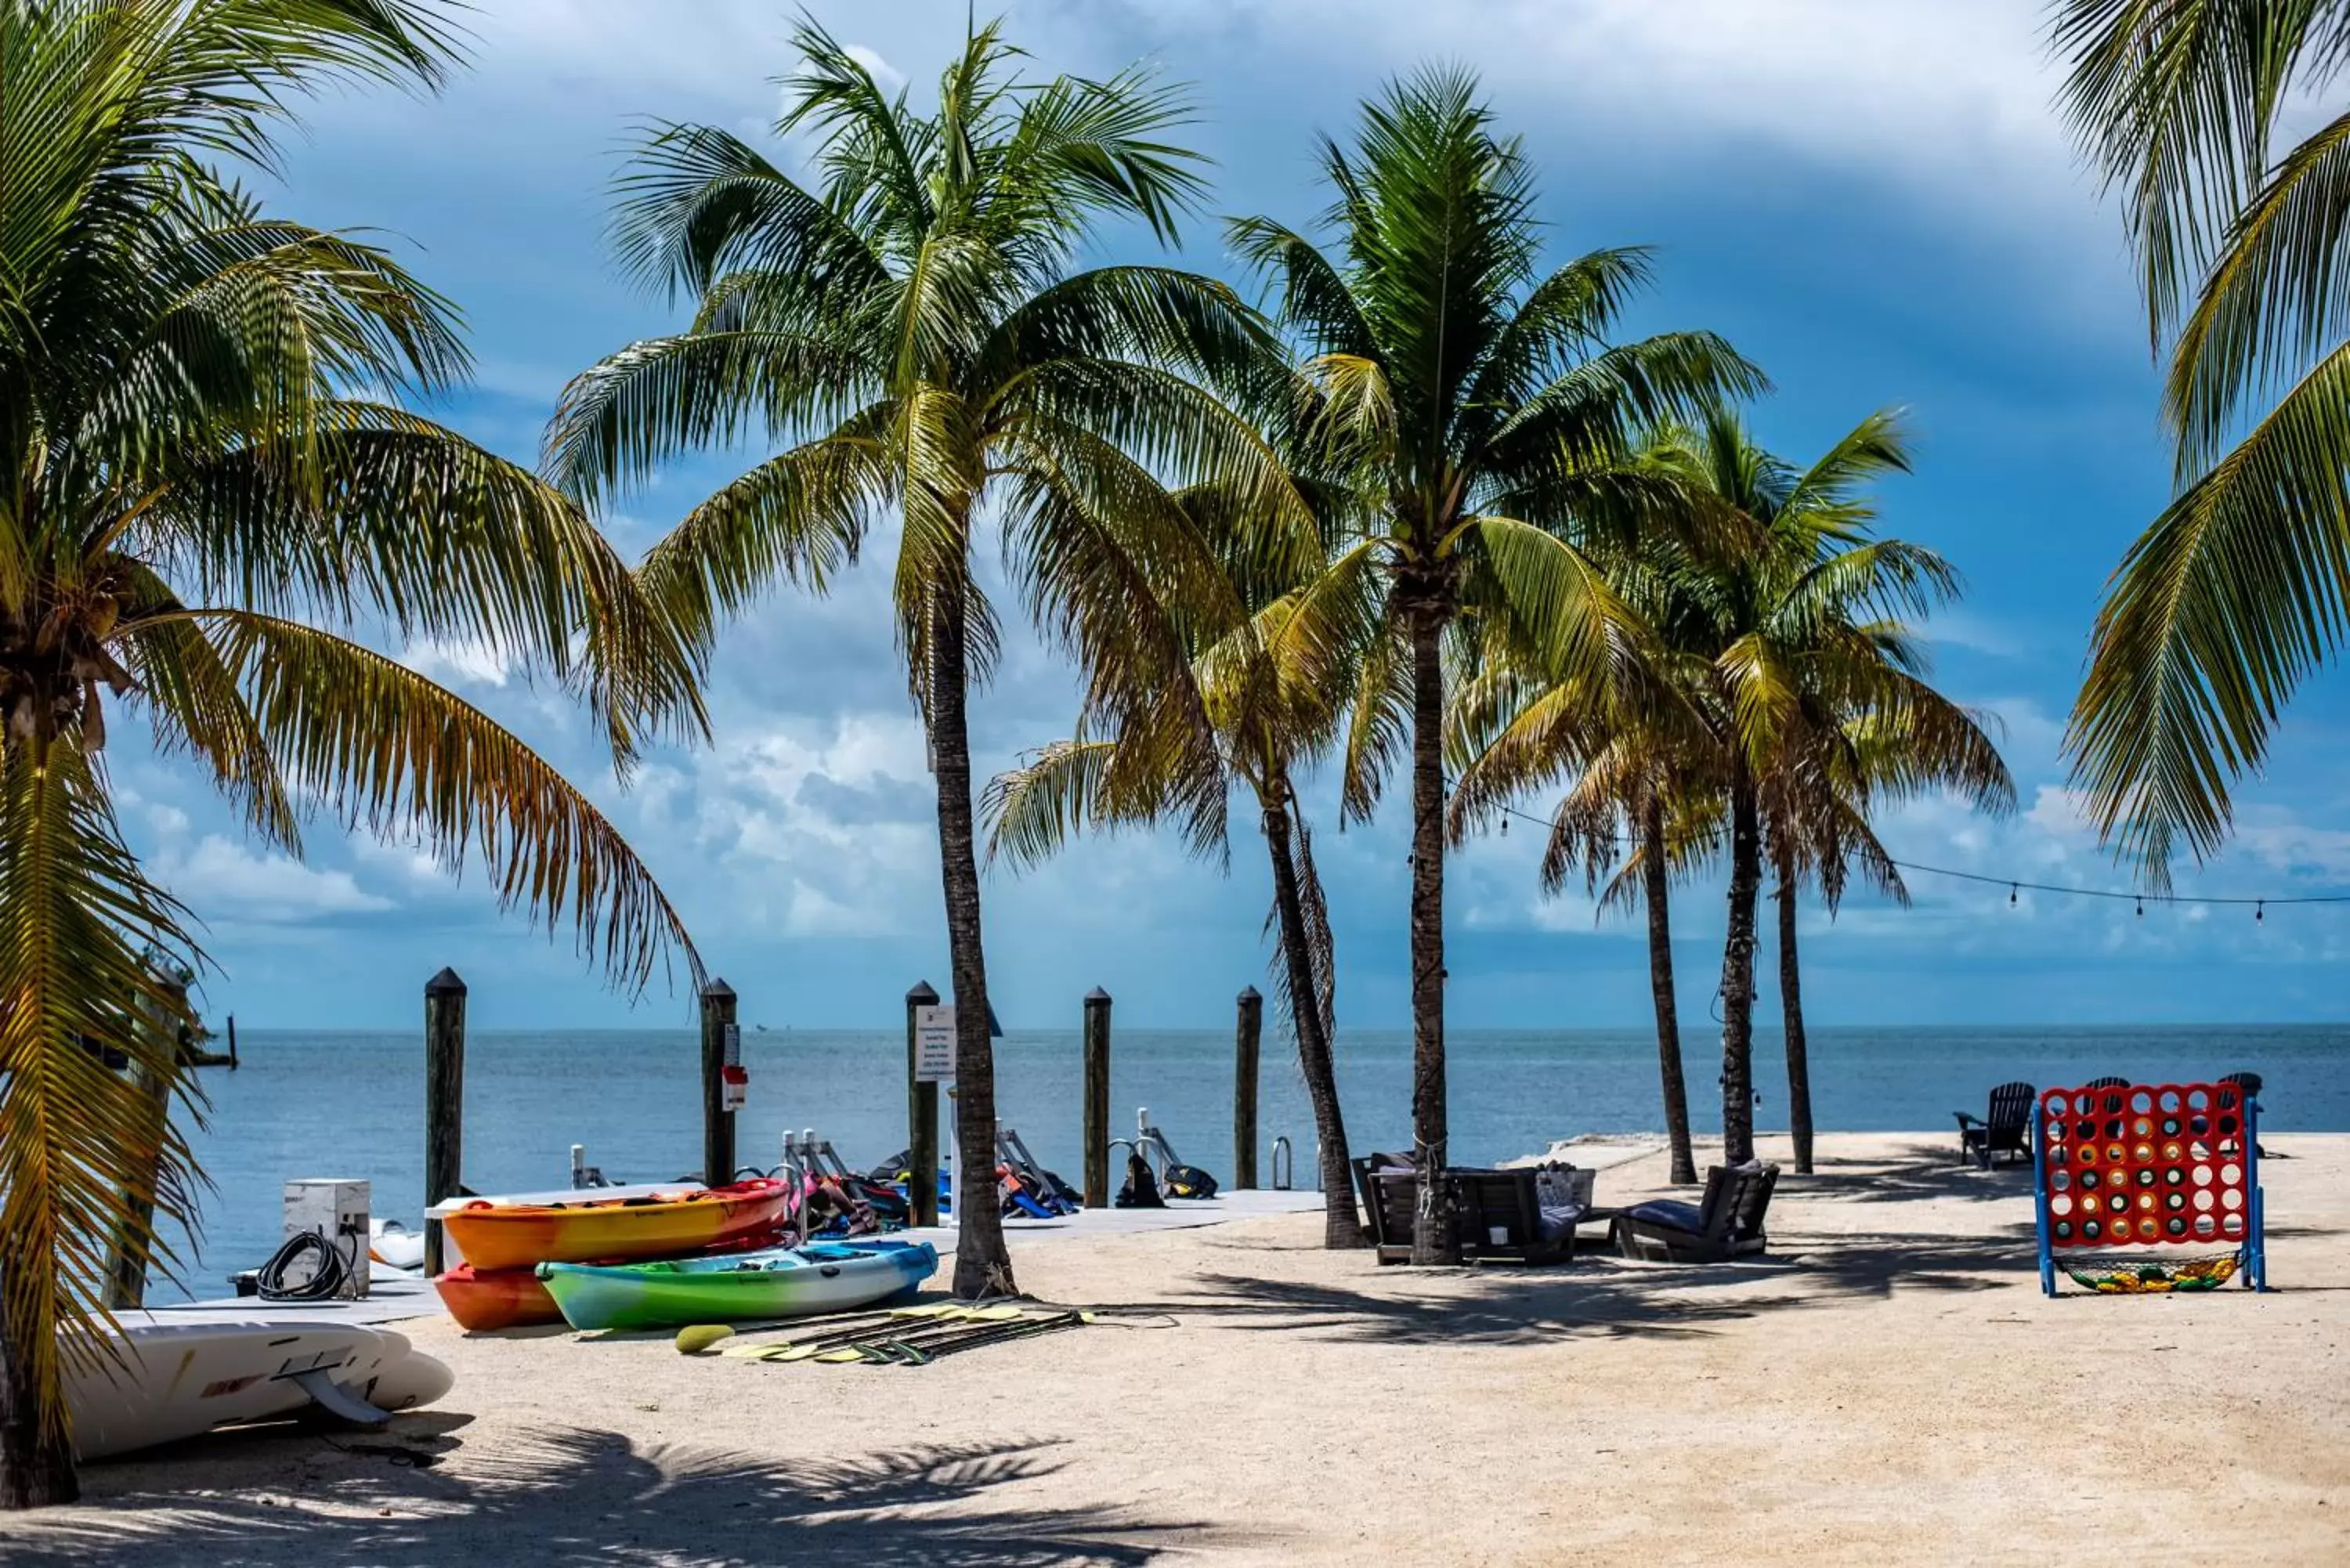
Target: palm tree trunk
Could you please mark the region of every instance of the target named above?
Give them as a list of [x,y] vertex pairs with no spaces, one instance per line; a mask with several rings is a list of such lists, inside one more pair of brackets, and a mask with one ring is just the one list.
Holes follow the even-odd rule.
[[1013,1293],[1015,1289],[995,1189],[996,1117],[974,830],[966,704],[965,584],[954,574],[933,588],[930,634],[930,719],[955,1019],[957,1186],[952,1198],[959,1230],[952,1293],[965,1300],[985,1293]]
[[28,1334],[14,1330],[0,1314],[0,1510],[18,1510],[70,1504],[80,1496],[70,1446],[42,1422],[37,1381],[29,1355],[23,1353],[32,1341]]
[[1735,1165],[1753,1158],[1752,1054],[1757,906],[1762,873],[1758,804],[1754,782],[1742,754],[1733,744],[1731,787],[1731,824],[1728,920],[1721,992],[1723,1010],[1722,1059],[1723,1139],[1726,1162]]
[[1448,1143],[1444,1021],[1445,967],[1443,922],[1444,789],[1442,753],[1443,680],[1440,655],[1441,611],[1430,604],[1415,605],[1411,615],[1414,717],[1412,782],[1413,844],[1409,930],[1414,1037],[1413,1095],[1415,1156],[1420,1174],[1411,1259],[1414,1264],[1448,1264],[1461,1261],[1449,1187],[1442,1179]]
[[1315,1123],[1320,1156],[1320,1176],[1326,1199],[1326,1247],[1336,1250],[1362,1247],[1365,1241],[1353,1192],[1348,1147],[1336,1082],[1333,1047],[1325,1032],[1321,998],[1291,842],[1290,805],[1272,800],[1263,809],[1263,826],[1272,862],[1277,919],[1300,1064]]
[[1783,868],[1776,897],[1778,905],[1778,952],[1789,1089],[1789,1120],[1796,1173],[1813,1173],[1813,1128],[1806,1040],[1801,997],[1797,933],[1797,913],[1794,879]]
[[1671,1181],[1691,1185],[1696,1179],[1686,1085],[1679,1032],[1671,948],[1669,895],[1670,876],[1668,864],[1661,803],[1652,798],[1645,805],[1640,825],[1651,980],[1658,1032],[1662,1098],[1670,1147]]

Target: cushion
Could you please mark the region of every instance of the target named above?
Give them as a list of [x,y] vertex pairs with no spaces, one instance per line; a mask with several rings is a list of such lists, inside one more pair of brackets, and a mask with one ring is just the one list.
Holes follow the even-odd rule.
[[1554,1241],[1571,1233],[1584,1210],[1581,1206],[1571,1204],[1559,1205],[1544,1204],[1538,1210],[1537,1234],[1544,1241]]
[[1627,1211],[1633,1219],[1681,1230],[1696,1235],[1703,1232],[1702,1212],[1698,1205],[1678,1200],[1659,1199],[1641,1203]]

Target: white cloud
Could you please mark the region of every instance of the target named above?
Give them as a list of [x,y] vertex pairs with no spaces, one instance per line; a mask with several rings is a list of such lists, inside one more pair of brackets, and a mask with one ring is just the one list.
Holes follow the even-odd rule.
[[447,686],[473,685],[500,688],[523,678],[520,666],[501,650],[486,643],[428,640],[411,644],[398,655],[400,662],[427,679]]
[[320,915],[377,911],[394,909],[392,901],[362,889],[348,870],[313,868],[281,854],[258,854],[219,835],[208,835],[189,849],[165,851],[152,862],[157,878],[203,917],[224,906],[230,913],[266,923],[294,923]]

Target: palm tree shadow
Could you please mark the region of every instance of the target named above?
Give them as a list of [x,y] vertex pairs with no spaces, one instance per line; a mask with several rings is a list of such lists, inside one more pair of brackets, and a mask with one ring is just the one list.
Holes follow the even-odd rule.
[[1325,1337],[1395,1344],[1507,1345],[1563,1339],[1689,1338],[1710,1334],[1725,1324],[1852,1300],[1889,1296],[1897,1288],[1964,1293],[2000,1290],[2029,1279],[2036,1264],[2030,1242],[2003,1238],[1950,1240],[1861,1234],[1751,1262],[1699,1265],[1643,1265],[1598,1259],[1559,1269],[1451,1271],[1434,1275],[1381,1274],[1375,1284],[1304,1282],[1232,1273],[1203,1274],[1190,1293],[1152,1306],[1168,1313],[1195,1314],[1243,1328],[1312,1333]]
[[[431,1463],[455,1445],[442,1434],[335,1445],[341,1460],[310,1469],[302,1486],[289,1489],[281,1458],[276,1490],[288,1507],[253,1495],[202,1496],[151,1481],[175,1479],[170,1466],[125,1466],[142,1474],[99,1506],[29,1519],[4,1554],[13,1568],[157,1568],[181,1563],[244,1568],[311,1568],[334,1561],[386,1568],[434,1568],[489,1559],[540,1568],[624,1568],[670,1563],[913,1565],[1140,1565],[1209,1536],[1203,1523],[1145,1519],[1128,1509],[1069,1509],[993,1501],[997,1489],[1049,1476],[1062,1468],[1039,1443],[927,1447],[889,1454],[781,1458],[673,1446],[639,1446],[617,1432],[574,1428],[470,1455],[461,1473]],[[107,1469],[89,1471],[93,1493],[106,1489]]]

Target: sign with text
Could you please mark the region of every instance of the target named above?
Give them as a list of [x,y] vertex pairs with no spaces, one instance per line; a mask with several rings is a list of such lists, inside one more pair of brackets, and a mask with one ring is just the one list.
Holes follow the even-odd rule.
[[954,1080],[955,1027],[955,1010],[951,1004],[918,1007],[915,1012],[915,1051],[914,1077],[917,1082],[951,1082]]

